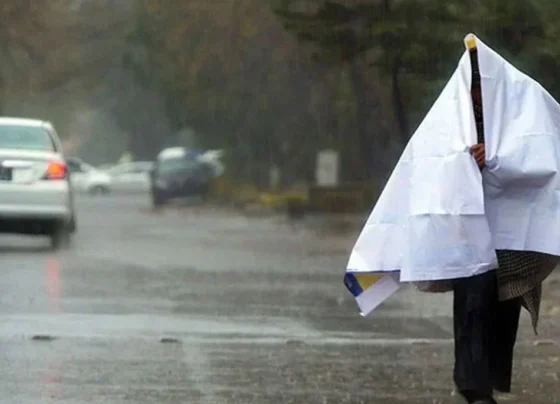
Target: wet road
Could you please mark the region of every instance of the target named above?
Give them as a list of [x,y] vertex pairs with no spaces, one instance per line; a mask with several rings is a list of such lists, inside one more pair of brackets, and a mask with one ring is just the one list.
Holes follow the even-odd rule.
[[[246,218],[235,214],[205,209],[170,210],[160,215],[149,212],[147,199],[114,197],[80,200],[79,231],[70,250],[55,254],[49,251],[47,240],[0,237],[0,404],[48,403],[156,403],[263,404],[296,403],[448,403],[461,402],[454,396],[451,375],[452,362],[450,296],[431,296],[404,289],[367,320],[359,317],[354,303],[342,285],[342,270],[352,238],[326,236],[318,237],[306,225],[290,226],[275,218]],[[526,315],[523,319],[523,328],[517,352],[515,393],[504,402],[560,403],[560,279],[558,272],[546,285],[540,337],[533,337]]]

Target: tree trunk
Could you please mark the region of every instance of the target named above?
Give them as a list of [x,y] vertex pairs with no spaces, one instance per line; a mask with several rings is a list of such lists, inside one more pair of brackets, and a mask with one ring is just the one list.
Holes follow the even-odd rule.
[[391,76],[392,94],[393,106],[395,115],[399,128],[401,140],[404,144],[408,143],[410,135],[408,118],[407,116],[402,94],[400,82],[400,75],[401,65],[400,60],[397,60],[392,67]]
[[385,11],[388,12],[391,10],[391,5],[390,0],[383,0],[383,3]]
[[4,113],[4,98],[5,96],[4,91],[5,83],[4,79],[0,73],[0,115],[1,117]]
[[360,173],[358,178],[361,180],[372,178],[375,164],[374,159],[374,149],[373,138],[368,130],[368,122],[371,111],[371,107],[367,95],[367,90],[363,78],[363,72],[357,61],[350,65],[350,77],[354,94],[356,98],[356,123],[357,137],[361,162],[359,169]]

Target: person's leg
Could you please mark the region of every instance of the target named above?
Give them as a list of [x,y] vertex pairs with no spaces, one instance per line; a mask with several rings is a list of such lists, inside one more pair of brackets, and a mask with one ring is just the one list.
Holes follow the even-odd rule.
[[457,386],[462,395],[471,403],[480,400],[492,400],[493,390],[492,363],[492,353],[494,334],[494,327],[496,307],[498,302],[495,272],[493,271],[482,275],[461,279],[454,281],[454,319],[455,359],[454,378]]
[[521,309],[521,299],[519,298],[497,303],[496,317],[495,330],[496,334],[495,345],[493,349],[492,362],[494,388],[498,391],[506,393],[511,391],[511,384],[514,348],[517,336]]

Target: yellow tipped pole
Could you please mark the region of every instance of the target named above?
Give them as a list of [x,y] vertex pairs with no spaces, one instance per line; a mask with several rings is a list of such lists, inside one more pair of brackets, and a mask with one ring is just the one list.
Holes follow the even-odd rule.
[[476,39],[473,35],[469,35],[465,40],[466,46],[468,50],[471,50],[476,49],[477,45],[476,43]]

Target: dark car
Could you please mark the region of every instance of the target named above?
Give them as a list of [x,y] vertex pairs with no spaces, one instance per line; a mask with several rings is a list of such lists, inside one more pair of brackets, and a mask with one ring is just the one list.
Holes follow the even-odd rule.
[[153,205],[157,207],[165,204],[172,199],[191,197],[201,197],[205,200],[209,190],[210,184],[213,174],[213,168],[208,164],[198,160],[191,154],[182,152],[177,150],[173,153],[162,153],[155,163],[151,175],[151,190]]

